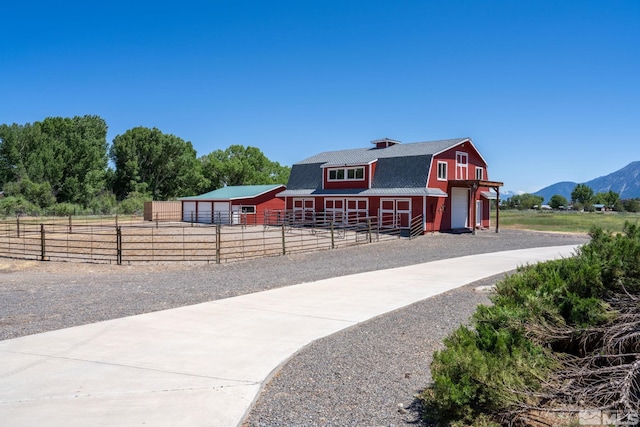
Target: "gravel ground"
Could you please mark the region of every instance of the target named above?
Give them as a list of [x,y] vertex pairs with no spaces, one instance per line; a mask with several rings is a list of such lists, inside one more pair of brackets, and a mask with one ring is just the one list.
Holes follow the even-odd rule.
[[[398,240],[336,250],[261,259],[222,265],[188,265],[182,264],[121,266],[23,261],[0,258],[0,340],[104,320],[203,302],[331,277],[480,253],[535,247],[587,243],[588,236],[503,230],[498,234],[485,230],[474,236],[467,234],[431,234],[412,240]],[[487,302],[486,295],[476,293],[467,286],[374,319],[313,343],[302,350],[278,370],[261,395],[246,421],[246,426],[390,426],[416,424],[418,410],[412,404],[414,395],[430,381],[428,368],[432,352],[439,348],[442,338],[468,318],[478,304]],[[492,284],[496,279],[482,281]]]

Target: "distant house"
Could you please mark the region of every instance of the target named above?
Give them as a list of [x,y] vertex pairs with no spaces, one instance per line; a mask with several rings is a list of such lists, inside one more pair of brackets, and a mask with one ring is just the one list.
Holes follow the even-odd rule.
[[422,221],[423,232],[462,229],[488,228],[490,224],[490,200],[499,198],[499,188],[503,183],[488,180],[487,163],[469,138],[465,138],[403,144],[391,139],[386,138],[372,141],[373,147],[324,152],[293,164],[286,190],[278,195],[285,199],[286,209],[293,212],[293,218],[304,219],[319,213],[338,222],[350,222],[366,216],[376,217],[382,227],[408,228],[416,218]]
[[276,196],[287,188],[281,184],[274,185],[261,185],[229,186],[196,196],[186,197],[179,199],[182,204],[182,220],[188,222],[224,224],[263,224],[266,210],[284,210],[284,201]]

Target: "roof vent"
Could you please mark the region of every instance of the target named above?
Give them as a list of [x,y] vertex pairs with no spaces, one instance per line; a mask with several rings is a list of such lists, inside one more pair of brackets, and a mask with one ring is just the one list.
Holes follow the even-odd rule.
[[371,143],[375,145],[377,149],[385,148],[389,147],[393,145],[399,144],[402,142],[388,138],[381,138],[383,139],[379,139],[371,141]]

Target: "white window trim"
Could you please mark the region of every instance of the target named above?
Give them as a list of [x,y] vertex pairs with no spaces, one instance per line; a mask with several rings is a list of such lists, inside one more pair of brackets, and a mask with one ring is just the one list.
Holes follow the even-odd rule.
[[[345,201],[345,210],[346,216],[348,220],[353,219],[355,213],[355,218],[359,218],[362,212],[364,217],[369,216],[369,198],[347,198]],[[357,208],[359,202],[365,202],[365,208]],[[352,209],[349,208],[349,202],[355,202],[356,207]]]
[[[366,177],[366,172],[364,166],[358,166],[354,167],[348,167],[332,168],[328,168],[327,175],[327,181],[330,182],[356,181],[365,181]],[[348,178],[348,171],[351,170],[358,170],[358,169],[362,170],[362,178]],[[338,171],[343,169],[344,178],[331,178],[330,175],[332,171]]]
[[475,179],[478,180],[484,180],[484,169],[485,168],[476,166],[475,173]]
[[[410,225],[412,218],[412,198],[380,198],[379,219],[379,226],[383,226],[382,222],[382,218],[384,213],[389,213],[393,215],[392,223],[390,226],[393,228],[400,227],[400,214],[408,214],[408,221]],[[407,210],[398,209],[398,203],[408,202],[409,206]],[[390,209],[383,209],[384,202],[391,202],[393,207]],[[385,224],[383,225],[389,227],[389,224]]]
[[[468,180],[468,153],[464,152],[456,151],[456,180]],[[464,159],[465,163],[458,162],[460,159]]]
[[[308,214],[315,215],[315,198],[293,198],[293,211],[294,219],[306,219]],[[307,201],[311,201],[311,207],[306,207]],[[303,206],[296,206],[297,202]]]
[[[448,163],[445,161],[438,161],[437,164],[437,180],[440,181],[447,181],[448,177]],[[444,167],[444,177],[440,177],[440,166],[443,165]]]

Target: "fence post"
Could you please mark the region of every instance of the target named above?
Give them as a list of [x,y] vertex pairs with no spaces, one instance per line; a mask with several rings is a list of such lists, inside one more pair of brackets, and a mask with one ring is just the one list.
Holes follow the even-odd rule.
[[46,253],[45,234],[45,228],[44,224],[41,224],[41,261],[44,261],[45,259]]
[[116,226],[116,257],[117,265],[121,265],[122,263],[122,241],[121,228],[120,226]]
[[156,229],[158,229],[159,225],[158,213],[156,211],[155,219],[156,225]]
[[116,214],[115,219],[115,224],[117,228],[118,226],[118,214]]
[[331,249],[335,249],[334,229],[334,223],[335,222],[331,221],[330,226],[331,245]]
[[69,227],[69,234],[72,234],[72,217],[70,214],[68,219],[69,221],[68,229]]
[[191,220],[191,227],[193,227],[194,223],[194,211],[192,211],[190,212]]
[[368,216],[367,221],[368,231],[369,243],[372,243],[372,235],[371,218],[369,217]]
[[20,223],[19,216],[16,216],[17,233],[17,236],[19,239],[20,235]]
[[281,227],[282,250],[282,254],[283,256],[286,255],[286,248],[285,229],[285,224],[283,223]]
[[221,247],[220,249],[221,243],[221,225],[217,223],[216,228],[216,264],[220,264],[221,262]]

